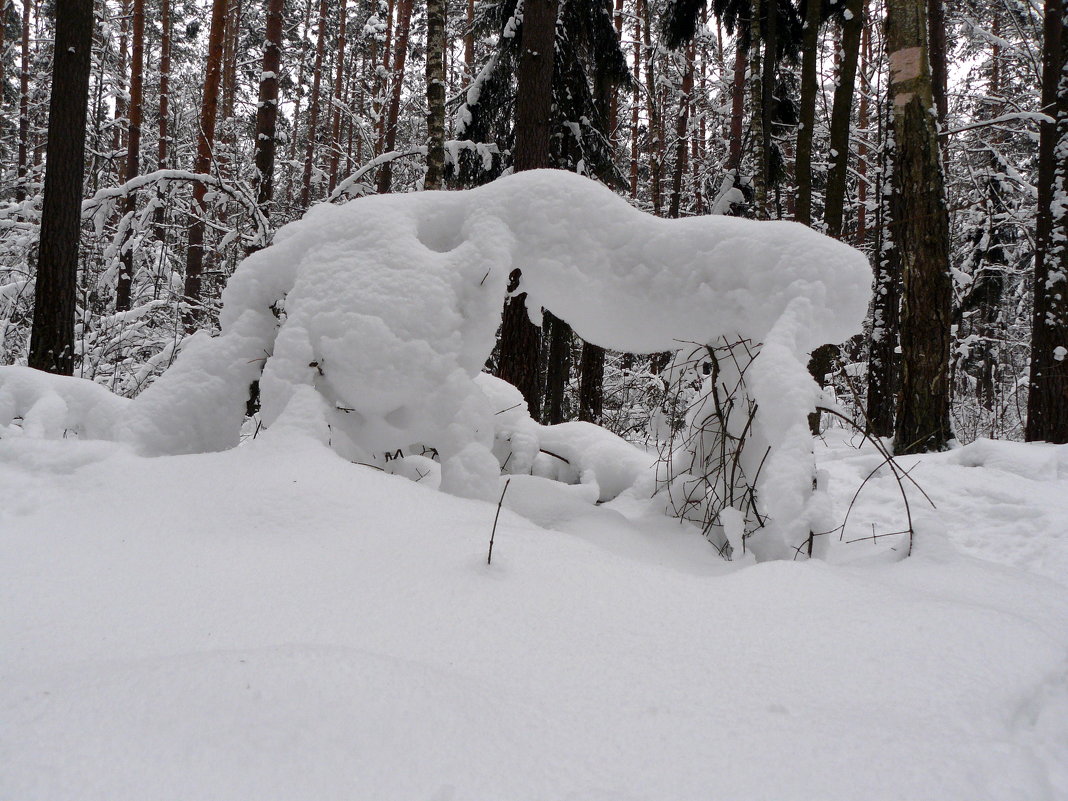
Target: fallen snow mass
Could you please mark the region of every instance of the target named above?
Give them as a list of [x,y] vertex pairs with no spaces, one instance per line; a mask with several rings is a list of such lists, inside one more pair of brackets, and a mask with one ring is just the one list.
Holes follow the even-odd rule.
[[[486,385],[475,381],[493,349],[510,272],[519,267],[533,318],[543,306],[571,324],[580,337],[605,347],[644,353],[736,340],[766,344],[746,374],[758,412],[749,427],[756,444],[746,451],[747,474],[765,508],[747,519],[751,532],[758,517],[770,518],[755,546],[763,557],[783,556],[805,539],[816,512],[811,508],[812,459],[806,419],[818,394],[803,365],[816,345],[844,340],[859,330],[870,292],[870,273],[865,256],[802,225],[711,216],[670,221],[642,213],[596,182],[564,171],[543,170],[514,174],[472,191],[373,196],[341,205],[321,204],[278,232],[274,244],[243,261],[224,291],[219,337],[193,336],[168,372],[108,421],[94,427],[146,454],[201,453],[237,445],[251,383],[258,380],[265,426],[296,425],[352,461],[383,465],[397,457],[435,453],[441,460],[440,487],[455,495],[486,499],[497,496],[505,440],[512,437],[516,461],[540,476],[537,451],[600,442],[601,457],[576,455],[569,480],[598,485],[599,500],[608,500],[643,479],[629,467],[638,457],[579,425],[549,433],[523,425],[504,432]],[[94,436],[70,410],[32,398],[44,431],[72,429]],[[708,473],[703,452],[691,452],[687,477],[668,476],[685,483]],[[27,380],[0,370],[0,403],[13,395],[6,385]],[[30,410],[9,400],[0,426]],[[389,468],[414,477],[426,473],[409,462]],[[518,446],[533,437],[542,443],[531,456]]]
[[[939,506],[920,513],[914,557],[904,560],[901,537],[846,544],[849,539],[899,527],[903,514],[892,477],[878,473],[861,494],[842,542],[828,542],[826,562],[725,563],[692,526],[668,519],[631,493],[594,507],[591,487],[514,475],[509,493],[527,517],[502,510],[490,566],[485,557],[496,504],[458,498],[345,460],[308,435],[283,426],[226,452],[145,459],[120,443],[0,436],[0,799],[135,801],[350,799],[464,801],[672,801],[778,799],[785,801],[1065,801],[1068,789],[1068,448],[995,443],[902,460]],[[817,453],[841,507],[881,457],[831,436]]]

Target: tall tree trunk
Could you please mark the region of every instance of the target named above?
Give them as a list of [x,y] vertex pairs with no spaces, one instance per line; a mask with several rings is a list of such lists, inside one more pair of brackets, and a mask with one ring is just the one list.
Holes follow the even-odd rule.
[[851,120],[861,36],[864,24],[863,0],[846,0],[846,18],[842,23],[841,58],[837,84],[835,89],[830,127],[830,149],[831,163],[828,177],[825,204],[825,219],[826,233],[835,238],[842,238],[850,149]]
[[927,7],[929,31],[929,54],[932,77],[932,88],[939,124],[945,125],[948,115],[948,95],[947,38],[943,0],[927,0]]
[[764,96],[766,92],[771,92],[773,87],[766,83],[761,54],[761,28],[760,23],[765,6],[778,0],[750,0],[750,21],[749,73],[748,78],[751,102],[750,144],[753,155],[753,170],[752,181],[755,216],[759,219],[765,219],[767,210],[768,154],[767,144],[768,140],[765,134],[767,122],[765,114],[766,106]]
[[[159,72],[158,136],[157,141],[157,168],[161,170],[169,168],[169,107],[171,56],[171,23],[170,0],[161,0],[160,5],[161,36]],[[166,210],[162,190],[157,189],[157,204],[153,214],[153,222],[156,238],[163,243],[167,240],[165,225]]]
[[301,111],[302,89],[306,83],[307,55],[307,34],[311,22],[312,0],[305,0],[304,9],[304,19],[300,37],[298,77],[297,78],[291,132],[289,139],[288,161],[289,165],[286,171],[286,184],[285,197],[290,198],[294,197],[295,171],[293,165],[295,165],[298,151],[299,132],[302,120]]
[[819,82],[817,73],[820,37],[819,30],[821,3],[817,0],[806,0],[806,10],[803,35],[799,120],[796,150],[795,175],[797,190],[795,220],[805,225],[812,225],[812,150],[817,96],[819,92]]
[[463,37],[464,41],[465,77],[468,81],[474,77],[475,45],[474,27],[475,19],[475,5],[474,0],[467,0],[466,5],[466,16],[467,26]]
[[124,143],[124,124],[128,118],[127,105],[127,73],[130,8],[128,0],[123,0],[121,4],[120,31],[118,63],[116,67],[117,84],[115,93],[114,122],[112,131],[111,158],[119,160],[116,169],[117,181],[123,183],[123,171],[124,161],[122,154]]
[[[552,86],[555,57],[555,34],[559,0],[526,0],[521,32],[522,46],[517,81],[515,136],[513,167],[517,171],[549,167],[549,143],[552,101]],[[498,376],[516,386],[522,394],[534,419],[539,419],[540,384],[538,366],[540,339],[538,328],[531,323],[526,308],[526,293],[519,293],[506,302],[502,324]],[[508,290],[513,293],[518,289],[521,277],[519,270],[512,270]]]
[[546,362],[546,387],[545,412],[542,418],[546,424],[555,425],[565,421],[563,404],[566,387],[570,374],[572,328],[566,322],[545,311],[545,324],[548,331],[549,346]]
[[[394,47],[393,78],[392,94],[385,129],[384,152],[392,151],[396,144],[400,105],[402,95],[411,19],[413,8],[413,0],[399,0],[396,38]],[[377,191],[381,194],[391,192],[392,170],[392,162],[387,162],[379,169]]]
[[317,30],[317,37],[311,96],[309,101],[307,138],[301,192],[301,205],[305,210],[311,204],[311,188],[316,146],[319,134],[320,93],[321,79],[325,45],[325,33],[328,5],[327,0],[320,0]]
[[446,44],[446,19],[445,0],[427,0],[427,52],[426,57],[427,135],[427,170],[424,180],[424,188],[428,190],[438,190],[442,188],[445,166],[445,148],[446,79],[444,59]]
[[662,152],[663,148],[663,125],[658,106],[658,89],[654,66],[654,51],[651,34],[652,24],[652,13],[650,7],[650,0],[638,0],[639,8],[639,16],[642,22],[643,60],[646,87],[648,122],[648,139],[650,188],[654,214],[659,215],[661,211],[662,197],[662,190],[661,186],[663,166]]
[[641,18],[635,14],[634,27],[633,58],[633,86],[631,100],[631,125],[630,196],[632,200],[637,199],[639,171],[639,142],[638,133],[639,129],[640,97],[641,39]]
[[952,292],[948,250],[949,231],[936,124],[930,113],[934,100],[927,48],[926,5],[920,0],[887,0],[887,42],[895,138],[893,214],[894,239],[902,259],[903,293],[901,312],[901,341],[902,369],[895,437],[895,453],[916,453],[944,449],[952,436],[949,419],[949,359]]
[[391,42],[392,37],[395,0],[387,0],[386,29],[384,35],[382,53],[382,67],[378,74],[376,85],[374,108],[377,115],[377,129],[378,133],[375,154],[379,155],[385,151],[386,119],[387,114],[386,97],[388,86],[387,78],[393,53]]
[[29,138],[30,133],[29,102],[30,37],[31,0],[23,0],[20,73],[20,96],[18,158],[17,174],[18,179],[15,197],[18,202],[24,201],[27,196],[26,186],[28,170]]
[[1068,194],[1068,37],[1064,34],[1066,6],[1063,0],[1046,0],[1044,15],[1044,55],[1042,89],[1043,110],[1054,122],[1043,122],[1040,134],[1038,213],[1034,284],[1034,308],[1029,385],[1028,416],[1024,437],[1029,441],[1068,442],[1068,243],[1068,211],[1063,200]]
[[727,163],[727,169],[734,172],[735,184],[737,185],[741,167],[743,151],[744,129],[744,104],[746,79],[746,65],[748,58],[748,52],[742,45],[742,38],[740,30],[736,36],[735,44],[736,48],[732,86],[732,102],[730,120],[729,153]]
[[[144,34],[145,23],[144,0],[133,0],[132,35],[132,55],[130,84],[129,127],[125,180],[130,181],[139,174],[140,147],[143,112]],[[134,223],[132,217],[136,214],[138,193],[132,190],[127,196],[125,204],[125,214],[131,216],[120,249],[120,265],[116,293],[116,311],[130,310],[131,304],[132,280],[135,263],[135,254],[131,236]]]
[[348,9],[348,0],[340,0],[338,33],[336,57],[336,72],[333,93],[330,146],[329,181],[328,188],[332,192],[337,182],[339,161],[342,147],[341,140],[342,105],[345,70],[345,57]]
[[93,0],[56,0],[55,40],[47,147],[47,164],[41,220],[33,319],[28,360],[28,366],[56,374],[73,375],[75,309],[88,95],[93,27]]
[[691,40],[685,50],[685,71],[683,76],[679,101],[679,112],[676,128],[676,152],[674,170],[672,178],[672,192],[669,205],[669,217],[678,218],[680,214],[682,187],[682,180],[687,164],[689,113],[694,84],[695,43]]
[[[214,0],[209,33],[206,72],[202,100],[195,172],[199,174],[206,174],[211,172],[222,67],[223,38],[226,20],[227,0]],[[188,332],[195,330],[199,315],[198,308],[201,301],[202,277],[204,257],[205,216],[208,212],[205,207],[206,185],[196,181],[193,188],[192,218],[188,233],[185,284],[184,289],[186,308],[183,314],[183,324]]]
[[[868,142],[870,138],[868,133],[869,117],[869,102],[868,67],[871,62],[871,43],[870,28],[866,23],[862,29],[860,61],[859,67],[861,94],[858,112],[858,127],[861,138],[858,144],[857,161],[858,186],[857,197],[857,222],[854,242],[858,248],[863,248],[866,243],[867,233],[867,209],[869,170],[868,162],[869,154]],[[866,21],[868,14],[868,0],[863,0],[863,14]]]
[[267,0],[266,32],[257,110],[255,152],[257,203],[264,215],[269,217],[273,198],[273,188],[275,157],[277,141],[278,93],[278,78],[281,66],[284,0]]

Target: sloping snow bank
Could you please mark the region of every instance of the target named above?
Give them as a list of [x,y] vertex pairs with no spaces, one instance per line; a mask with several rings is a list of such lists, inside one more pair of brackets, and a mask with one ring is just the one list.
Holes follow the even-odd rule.
[[[624,520],[615,501],[547,531],[503,510],[490,567],[485,558],[495,505],[460,499],[342,460],[324,446],[275,428],[247,446],[222,453],[145,459],[110,443],[4,438],[0,448],[0,799],[137,801],[349,799],[463,801],[674,801],[775,799],[785,801],[1064,801],[1068,796],[1068,596],[1065,584],[960,554],[954,544],[984,540],[990,556],[1016,556],[1042,530],[1047,565],[1065,565],[1068,474],[1038,480],[941,456],[907,462],[938,503],[945,536],[923,535],[912,559],[887,564],[888,540],[842,547],[840,556],[873,554],[872,563],[778,562],[737,569],[676,521]],[[824,464],[840,473],[843,503],[878,455],[832,447]],[[881,479],[853,513],[861,535],[870,520],[901,516]]]
[[[862,254],[793,222],[763,223],[717,216],[668,221],[637,211],[605,187],[572,173],[545,170],[512,175],[475,190],[368,197],[342,206],[320,205],[278,232],[274,245],[246,259],[224,289],[220,336],[194,338],[170,369],[111,422],[112,433],[147,454],[221,450],[237,444],[251,382],[259,379],[263,422],[270,428],[289,411],[302,416],[336,451],[353,461],[383,463],[385,455],[417,444],[435,449],[442,459],[441,487],[456,494],[479,498],[495,495],[500,465],[492,455],[496,432],[493,405],[473,380],[492,351],[510,272],[519,267],[533,316],[543,305],[571,324],[579,335],[599,345],[639,353],[739,338],[768,345],[749,370],[757,414],[752,424],[752,458],[759,460],[772,448],[759,492],[771,520],[764,537],[767,555],[781,555],[807,535],[807,506],[811,488],[811,452],[803,423],[815,400],[815,386],[804,370],[805,354],[818,344],[843,340],[859,330],[868,300],[870,273]],[[0,396],[7,382],[0,371]]]

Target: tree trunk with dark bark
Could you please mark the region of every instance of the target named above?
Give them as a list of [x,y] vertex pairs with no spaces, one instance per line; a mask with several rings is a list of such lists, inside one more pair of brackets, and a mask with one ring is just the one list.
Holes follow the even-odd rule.
[[273,198],[274,169],[277,140],[278,90],[278,78],[281,66],[281,49],[282,45],[284,0],[268,0],[264,51],[259,89],[256,126],[255,158],[257,203],[264,214],[269,217]]
[[817,69],[818,63],[820,8],[819,0],[807,0],[803,36],[799,120],[796,149],[795,176],[797,187],[797,196],[794,220],[805,225],[812,225],[812,153],[817,95],[819,90]]
[[[396,147],[397,130],[411,23],[413,0],[399,0],[396,39],[395,43],[392,75],[393,85],[389,108],[384,130],[384,152],[391,152]],[[392,179],[392,162],[387,161],[378,172],[377,191],[381,194],[390,192]]]
[[841,239],[843,230],[850,149],[850,137],[857,68],[862,30],[864,25],[863,0],[846,0],[847,19],[842,23],[841,48],[841,57],[837,84],[835,89],[830,126],[830,153],[831,161],[827,184],[825,204],[825,225],[827,235]]
[[897,454],[918,453],[944,449],[952,437],[949,419],[949,362],[952,292],[948,248],[949,233],[936,121],[930,112],[934,105],[932,78],[929,68],[926,5],[920,0],[887,0],[887,44],[895,142],[893,173],[893,236],[902,260],[903,292],[901,311],[901,376],[894,447]]
[[28,361],[30,367],[61,375],[74,375],[74,327],[88,96],[94,19],[92,0],[56,0],[55,38],[47,148],[47,163],[41,219],[33,319]]
[[[515,137],[513,164],[515,171],[549,167],[549,144],[555,52],[555,33],[559,0],[526,0],[521,34],[522,46],[517,82]],[[507,300],[502,323],[498,376],[517,387],[523,395],[534,418],[539,420],[540,384],[538,366],[540,343],[540,330],[531,323],[526,307],[526,293],[520,293]],[[509,281],[509,292],[516,292],[521,278],[519,270],[514,270]]]
[[1044,15],[1044,56],[1042,90],[1043,110],[1055,122],[1042,124],[1040,135],[1038,211],[1034,283],[1034,306],[1028,410],[1025,438],[1029,441],[1068,442],[1068,241],[1068,213],[1064,200],[1068,195],[1068,38],[1065,34],[1065,0],[1046,0]]
[[[200,125],[195,172],[199,174],[206,174],[211,171],[221,78],[223,42],[227,8],[227,0],[214,0],[209,34],[206,73],[200,115]],[[198,308],[201,301],[202,277],[204,260],[205,216],[208,212],[204,204],[206,185],[196,181],[193,189],[192,218],[188,233],[185,284],[184,288],[186,307],[183,313],[183,323],[188,332],[195,330],[199,316]]]
[[[129,114],[129,124],[125,181],[133,180],[139,173],[141,131],[143,116],[144,31],[145,25],[144,0],[133,0],[131,68]],[[131,235],[134,222],[130,219],[120,250],[120,265],[116,293],[116,311],[130,310],[131,305],[132,280],[135,264],[135,255]],[[132,190],[127,196],[125,204],[125,213],[132,216],[136,214],[138,193]]]
[[319,133],[320,92],[325,43],[325,33],[328,5],[327,0],[320,0],[318,14],[317,35],[311,96],[309,100],[307,136],[300,200],[302,208],[307,209],[311,202],[311,188],[316,147]]

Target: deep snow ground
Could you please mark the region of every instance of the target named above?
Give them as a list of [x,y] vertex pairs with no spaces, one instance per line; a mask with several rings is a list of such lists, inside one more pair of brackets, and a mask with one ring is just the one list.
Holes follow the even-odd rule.
[[[504,510],[490,567],[484,561],[495,506],[451,497],[341,459],[308,439],[276,431],[234,451],[148,459],[102,442],[0,438],[0,799],[351,799],[439,801],[765,799],[1068,800],[1068,449],[983,442],[946,454],[905,461],[940,508],[919,513],[915,555],[901,562],[899,542],[832,544],[827,561],[727,564],[697,535],[625,498],[603,507],[558,505],[541,526]],[[878,458],[831,436],[819,455],[841,507]],[[853,513],[857,535],[901,521],[896,485],[879,476],[868,485]]]

